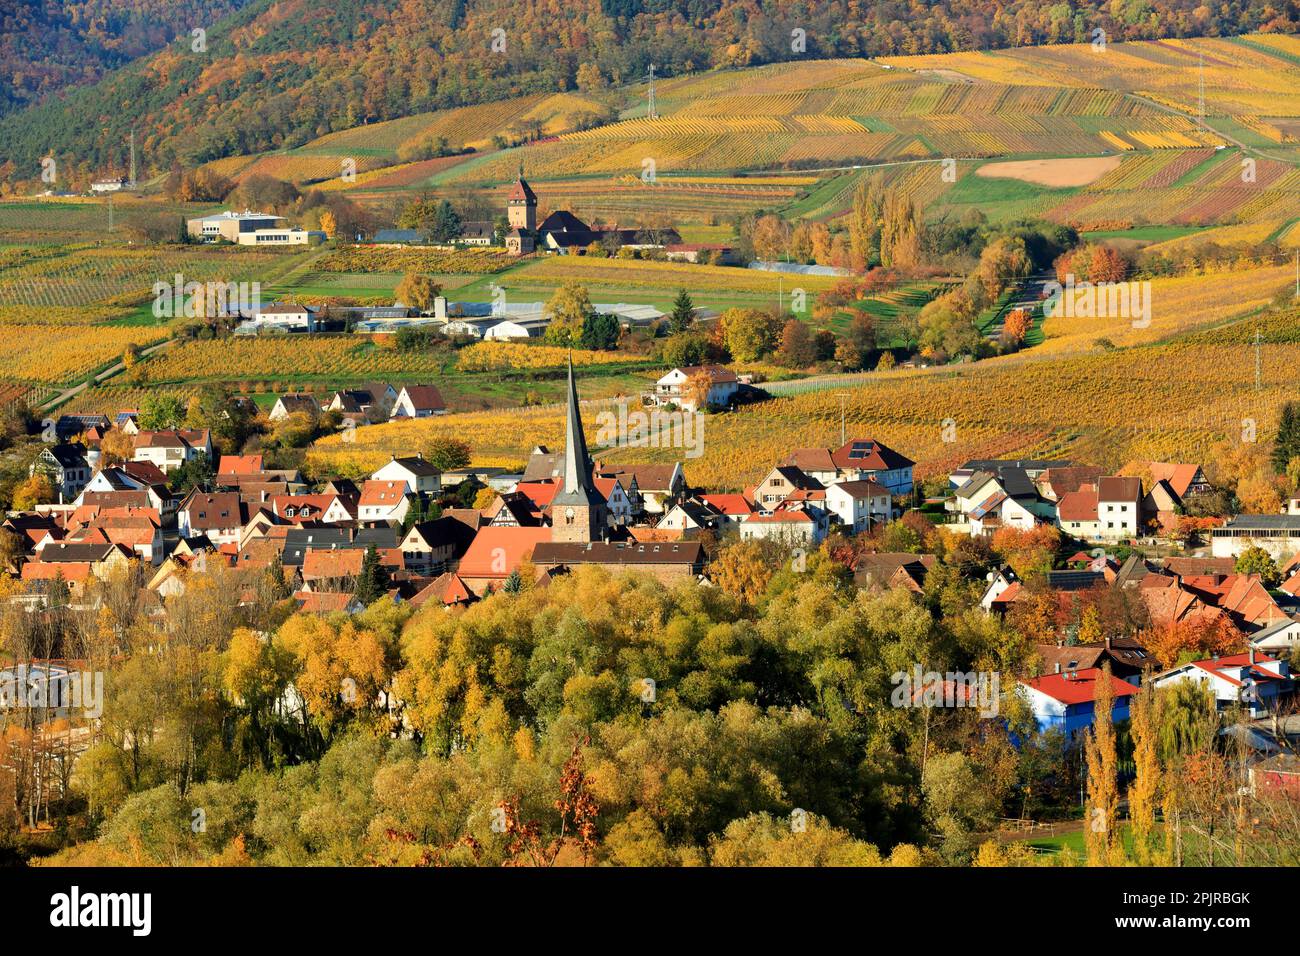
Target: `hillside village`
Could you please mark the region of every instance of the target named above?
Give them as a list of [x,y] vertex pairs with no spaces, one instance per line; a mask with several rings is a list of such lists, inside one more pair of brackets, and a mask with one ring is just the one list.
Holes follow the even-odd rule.
[[[578,381],[569,365],[564,449],[532,448],[522,474],[465,465],[442,469],[418,453],[396,456],[359,482],[338,478],[308,483],[297,470],[264,468],[262,455],[218,454],[209,429],[140,430],[137,413],[60,419],[57,432],[66,439],[46,447],[31,468],[51,481],[58,501],[9,514],[2,525],[12,542],[6,563],[17,587],[9,599],[35,613],[52,604],[102,601],[96,584],[135,567],[142,597],[157,615],[199,574],[217,567],[270,576],[301,612],[355,614],[380,597],[411,606],[452,609],[547,583],[585,568],[650,575],[665,585],[717,586],[731,555],[799,572],[814,552],[833,556],[859,589],[935,599],[937,555],[964,553],[958,567],[984,614],[1004,619],[1039,642],[1019,679],[1044,732],[1057,728],[1073,738],[1089,726],[1094,686],[1104,664],[1121,683],[1116,720],[1135,686],[1194,680],[1212,688],[1221,708],[1241,706],[1260,720],[1288,712],[1294,687],[1288,664],[1300,639],[1300,499],[1292,499],[1285,514],[1190,518],[1216,493],[1197,462],[1152,462],[1142,477],[1113,475],[1072,460],[970,460],[949,474],[945,495],[924,497],[908,456],[869,437],[848,437],[837,447],[794,449],[742,493],[719,493],[691,484],[688,460],[666,465],[593,461],[584,436]],[[338,413],[345,423],[443,414],[437,387],[377,385],[340,391],[324,403],[306,394],[283,395],[269,415]],[[720,402],[729,400],[737,383],[721,369],[677,369],[648,400],[676,407],[674,388],[702,373],[722,378]],[[200,477],[183,495],[173,488],[176,476],[197,466]],[[108,451],[118,434],[128,438],[129,456],[118,459]],[[1162,646],[1144,646],[1137,635],[1160,635]]]
[[[376,867],[444,868],[452,904],[465,888],[521,920],[551,867],[644,868],[863,867],[1024,868],[1014,925],[1093,930],[1137,909],[1128,870],[1240,866],[1232,902],[1300,855],[1300,71],[1297,3],[1034,4],[619,0],[557,8],[376,0],[73,0],[5,13],[0,153],[0,873],[17,864],[39,892],[62,867],[160,869],[156,915],[193,936],[190,883],[165,874],[337,866],[350,900],[392,891]],[[876,881],[877,903],[922,918],[950,888]],[[532,868],[527,890],[478,894],[465,867]],[[966,874],[956,891],[1006,911],[1007,883]],[[619,911],[565,880],[559,908]],[[1243,926],[1200,904],[1187,925]],[[1285,905],[1265,898],[1249,914],[1284,923]],[[1082,864],[1116,873],[1072,885]],[[1062,898],[1093,904],[1067,919]]]

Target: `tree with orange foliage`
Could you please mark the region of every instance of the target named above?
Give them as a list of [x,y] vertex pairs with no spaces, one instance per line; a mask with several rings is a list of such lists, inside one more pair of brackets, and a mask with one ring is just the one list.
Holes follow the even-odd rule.
[[587,781],[582,768],[582,748],[590,743],[590,737],[574,743],[571,753],[562,770],[560,780],[560,794],[553,806],[559,813],[559,827],[557,836],[548,842],[543,840],[539,821],[520,819],[518,796],[501,801],[498,806],[504,821],[504,832],[509,837],[507,866],[529,865],[539,867],[552,867],[565,849],[577,849],[582,865],[589,865],[597,845],[595,824],[600,808],[587,786]]
[[1046,572],[1051,569],[1053,560],[1060,543],[1060,532],[1055,526],[1043,524],[1029,530],[1023,530],[1012,527],[1004,527],[995,532],[992,541],[993,550],[1001,554],[1022,579],[1029,575]]
[[1028,310],[1018,308],[1011,310],[1004,322],[1002,335],[1003,339],[1016,345],[1023,344],[1031,326],[1031,319]]
[[1243,644],[1243,635],[1225,614],[1158,623],[1139,634],[1140,643],[1155,655],[1165,668],[1174,666],[1182,659],[1192,660],[1237,652]]
[[1011,605],[1008,620],[1012,628],[1030,643],[1045,644],[1055,643],[1058,631],[1058,605],[1054,592],[1043,584],[1040,578],[1029,584]]
[[722,548],[708,568],[709,577],[726,593],[753,604],[765,591],[772,575],[772,569],[767,561],[760,542],[750,540],[733,543]]

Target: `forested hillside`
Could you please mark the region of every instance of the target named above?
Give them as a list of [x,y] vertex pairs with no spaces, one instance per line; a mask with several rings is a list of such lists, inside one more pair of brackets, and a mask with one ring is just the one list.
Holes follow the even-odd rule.
[[25,107],[63,89],[93,83],[107,73],[136,58],[157,51],[179,35],[216,22],[245,5],[250,0],[3,0],[0,4],[0,113]]
[[[154,170],[303,143],[335,130],[435,109],[532,93],[580,88],[587,92],[639,79],[652,61],[661,75],[806,57],[911,54],[1089,40],[1099,26],[1111,40],[1265,31],[1295,32],[1300,13],[1296,1],[1232,0],[1211,8],[1194,0],[1085,1],[1050,5],[985,0],[783,3],[772,0],[511,0],[372,0],[343,0],[325,5],[314,0],[257,0],[207,30],[205,51],[194,52],[186,17],[168,13],[168,24],[179,36],[166,49],[127,64],[98,83],[0,120],[0,165],[4,178],[25,179],[43,155],[59,155],[65,169],[105,171],[122,164],[128,131],[134,126],[147,165]],[[208,21],[239,3],[182,4],[206,8]],[[120,6],[148,9],[149,0]],[[118,6],[107,2],[70,7]]]

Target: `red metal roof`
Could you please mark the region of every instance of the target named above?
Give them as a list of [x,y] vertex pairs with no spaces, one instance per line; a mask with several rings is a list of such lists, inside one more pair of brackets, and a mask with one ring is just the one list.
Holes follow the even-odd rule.
[[[1096,695],[1096,683],[1103,672],[1099,668],[1086,668],[1075,671],[1068,675],[1064,673],[1046,675],[1022,681],[1028,686],[1062,703],[1069,705],[1082,703],[1094,700]],[[1112,675],[1110,679],[1114,693],[1117,698],[1137,693],[1137,687]]]

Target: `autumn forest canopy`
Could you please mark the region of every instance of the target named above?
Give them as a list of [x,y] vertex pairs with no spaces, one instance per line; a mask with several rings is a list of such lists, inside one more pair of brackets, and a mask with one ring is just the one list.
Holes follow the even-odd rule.
[[[0,161],[26,170],[53,153],[76,168],[124,167],[128,133],[134,128],[146,168],[158,171],[233,155],[297,146],[330,132],[427,111],[524,95],[640,82],[652,62],[661,76],[800,58],[904,55],[1089,41],[1098,27],[1112,40],[1229,35],[1250,31],[1294,32],[1300,17],[1296,3],[1234,0],[1213,7],[1188,0],[1139,0],[1042,4],[1019,0],[995,4],[982,0],[787,3],[726,0],[588,0],[584,3],[396,0],[321,4],[300,0],[166,4],[168,17],[158,18],[148,0],[65,4],[61,20],[52,13],[8,12],[0,48],[0,110],[11,114],[0,122]],[[505,51],[493,51],[493,30],[505,30]],[[804,30],[804,49],[791,49],[794,29]],[[59,39],[73,30],[82,30],[77,45]],[[194,28],[204,30],[202,50],[195,52]]]

